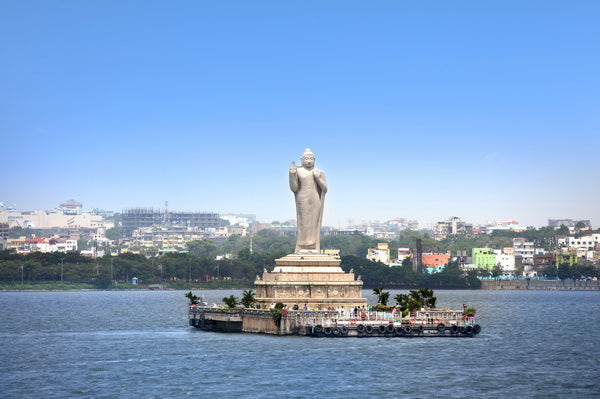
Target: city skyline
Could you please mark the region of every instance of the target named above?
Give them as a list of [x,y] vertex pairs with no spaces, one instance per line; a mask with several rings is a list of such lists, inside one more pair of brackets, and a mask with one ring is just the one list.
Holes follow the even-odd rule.
[[316,167],[325,171],[329,184],[323,224],[337,226],[364,220],[416,219],[424,226],[454,216],[479,225],[491,220],[517,219],[522,225],[546,226],[548,218],[590,219],[594,228],[600,224],[598,150],[600,146],[599,56],[595,50],[600,34],[596,21],[600,5],[594,2],[552,2],[539,6],[517,2],[400,4],[384,2],[378,5],[349,2],[282,4],[276,2],[172,5],[137,2],[64,4],[32,1],[4,4],[0,19],[4,60],[0,68],[0,128],[4,150],[0,163],[0,200],[21,210],[50,209],[73,197],[86,207],[118,211],[135,207],[162,208],[167,200],[171,209],[255,214],[262,221],[295,219],[294,200],[288,185],[288,166],[310,147],[316,155]]

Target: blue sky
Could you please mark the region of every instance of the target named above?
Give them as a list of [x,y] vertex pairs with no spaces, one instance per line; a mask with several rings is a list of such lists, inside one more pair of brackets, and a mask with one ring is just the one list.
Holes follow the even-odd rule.
[[330,182],[323,223],[344,226],[351,220],[411,218],[426,224],[452,216],[476,223],[514,218],[525,225],[544,225],[548,217],[585,218],[600,226],[600,72],[600,3],[593,1],[301,1],[174,1],[6,1],[0,7],[0,131],[3,150],[0,159],[0,200],[23,210],[48,209],[71,197],[83,203],[85,208],[162,207],[166,199],[171,209],[255,213],[262,221],[287,220],[296,216],[287,180],[288,165],[310,146]]

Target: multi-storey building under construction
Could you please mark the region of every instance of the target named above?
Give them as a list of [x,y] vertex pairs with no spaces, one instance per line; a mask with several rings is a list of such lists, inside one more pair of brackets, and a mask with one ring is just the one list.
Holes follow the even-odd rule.
[[122,226],[124,236],[131,237],[134,230],[141,227],[162,226],[171,226],[194,227],[201,229],[212,228],[218,228],[223,225],[218,213],[204,212],[173,212],[165,210],[157,210],[150,208],[134,208],[124,210],[122,214]]

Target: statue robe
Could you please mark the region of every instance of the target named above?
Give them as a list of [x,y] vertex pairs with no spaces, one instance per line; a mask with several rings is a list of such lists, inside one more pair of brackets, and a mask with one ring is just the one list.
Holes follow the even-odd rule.
[[297,234],[296,253],[302,250],[311,250],[320,251],[320,232],[322,221],[324,199],[327,189],[327,185],[324,173],[319,170],[320,176],[316,177],[314,174],[315,168],[307,169],[303,167],[298,167],[295,173],[290,173],[290,188],[294,192],[296,205],[298,230]]

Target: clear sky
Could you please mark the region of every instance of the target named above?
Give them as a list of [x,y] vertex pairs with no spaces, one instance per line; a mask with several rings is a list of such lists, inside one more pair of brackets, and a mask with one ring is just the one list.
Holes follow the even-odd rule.
[[524,225],[545,225],[548,217],[585,218],[600,226],[600,2],[596,1],[132,1],[50,1],[4,0],[0,5],[0,200],[21,210],[49,209],[70,198],[83,202],[85,209],[100,208],[118,211],[133,206],[162,208],[168,199],[170,209],[244,213],[254,213],[262,222],[295,218],[293,196],[288,186],[288,166],[310,146],[330,184],[323,223],[336,226],[363,220],[403,217],[429,223],[455,216],[474,223],[515,218]]

